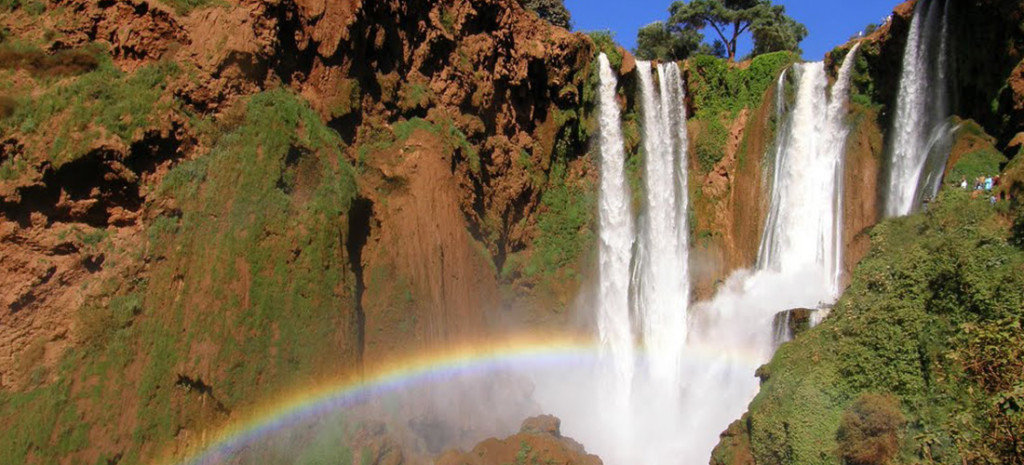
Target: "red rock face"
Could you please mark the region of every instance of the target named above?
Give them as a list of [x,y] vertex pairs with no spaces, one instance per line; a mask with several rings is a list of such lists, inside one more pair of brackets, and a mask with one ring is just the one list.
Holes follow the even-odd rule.
[[[57,363],[88,341],[92,332],[77,318],[86,305],[105,305],[129,283],[154,278],[169,298],[186,302],[183,319],[190,322],[203,312],[205,281],[183,293],[181,275],[155,277],[147,231],[156,217],[182,215],[177,201],[157,193],[166,174],[179,163],[209,155],[212,132],[228,132],[245,118],[244,103],[254,94],[283,87],[303,97],[343,139],[344,161],[361,167],[356,217],[338,219],[361,231],[351,268],[365,276],[358,293],[345,276],[337,296],[356,295],[365,320],[338,329],[339,347],[361,346],[339,352],[330,371],[370,369],[385,360],[486,335],[493,312],[503,304],[498,273],[511,253],[529,257],[538,234],[537,218],[552,166],[560,164],[566,184],[585,184],[597,178],[586,154],[585,94],[593,46],[585,36],[553,27],[524,11],[515,0],[402,1],[248,0],[221,2],[182,14],[160,2],[141,0],[58,0],[37,18],[22,10],[0,17],[0,27],[41,44],[45,54],[100,43],[125,77],[149,65],[173,62],[182,71],[170,79],[158,100],[181,105],[152,115],[154,121],[133,134],[99,133],[72,163],[59,166],[49,159],[60,117],[35,134],[17,132],[0,135],[0,160],[25,162],[25,172],[0,181],[0,389],[18,392],[55,382]],[[133,444],[139,400],[130,396],[109,401],[124,406],[120,421],[92,434],[89,446],[70,454],[69,460],[87,462],[133,449],[146,459],[163,452],[165,444]],[[171,408],[183,418],[172,454],[197,447],[205,433],[230,420],[218,401],[197,403],[194,391],[172,393]],[[201,338],[173,368],[200,387],[241,361],[215,360],[218,341]],[[230,288],[244,310],[256,277],[241,258],[233,266]],[[377,150],[367,150],[376,136],[417,118],[431,123]],[[135,394],[144,361],[125,368],[122,391]],[[33,77],[25,70],[12,72],[17,89],[32,95]],[[79,232],[99,233],[116,253],[95,247],[95,238]],[[538,299],[542,313],[556,306],[547,296]],[[98,406],[78,406],[85,422]],[[574,296],[576,283],[557,283]],[[380,446],[383,463],[397,460]],[[527,293],[536,280],[519,287]]]

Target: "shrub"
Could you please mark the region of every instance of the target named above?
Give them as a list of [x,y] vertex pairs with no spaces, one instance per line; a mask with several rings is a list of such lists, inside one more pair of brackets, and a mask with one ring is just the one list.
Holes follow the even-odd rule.
[[705,124],[705,131],[699,134],[696,141],[696,155],[702,172],[707,172],[724,157],[725,144],[728,137],[728,131],[718,118],[714,118]]
[[708,55],[698,55],[690,60],[694,104],[699,118],[703,114],[718,116],[725,111],[732,115],[744,108],[752,108],[759,105],[766,91],[774,82],[784,68],[794,62],[796,56],[789,52],[777,52],[756,56],[748,68],[742,69],[730,64],[724,59]]
[[571,27],[571,17],[562,0],[522,0],[523,7],[536,13],[542,19],[556,26],[568,29]]
[[848,465],[882,465],[888,463],[899,450],[901,431],[905,422],[898,399],[888,394],[864,393],[844,412],[837,435],[840,456]]
[[623,56],[618,45],[615,43],[613,35],[610,31],[594,31],[588,33],[589,38],[593,41],[598,53],[605,53],[608,57],[611,65],[613,69],[618,69],[622,66]]

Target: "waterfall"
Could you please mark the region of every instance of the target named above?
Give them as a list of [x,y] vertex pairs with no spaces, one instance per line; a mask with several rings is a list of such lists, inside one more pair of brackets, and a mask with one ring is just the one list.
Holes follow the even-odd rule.
[[596,310],[602,354],[597,367],[561,368],[545,376],[534,376],[536,400],[545,410],[562,418],[565,433],[580,440],[610,464],[646,463],[652,465],[707,463],[721,431],[741,415],[760,388],[754,371],[768,360],[785,336],[783,323],[772,325],[779,312],[796,308],[813,308],[833,302],[837,296],[840,253],[843,161],[847,130],[845,126],[846,100],[856,48],[846,57],[830,97],[823,63],[797,64],[787,72],[796,83],[796,98],[791,108],[784,108],[786,76],[779,77],[777,93],[780,123],[771,154],[775,155],[770,219],[766,227],[758,268],[731,275],[711,300],[689,305],[686,138],[681,72],[675,64],[637,63],[638,96],[642,113],[644,197],[635,240],[626,180],[620,115],[615,96],[616,81],[606,58],[601,56],[600,135],[600,298]]
[[834,160],[833,230],[831,263],[827,269],[831,272],[830,293],[833,300],[840,296],[843,267],[844,233],[843,227],[844,211],[843,201],[845,188],[844,175],[846,146],[849,128],[845,122],[847,111],[847,103],[852,72],[861,43],[857,42],[850,50],[841,66],[831,92],[827,113],[828,126],[826,131],[827,137],[826,153]]
[[782,272],[791,271],[823,261],[823,238],[832,236],[831,196],[826,203],[821,198],[834,192],[833,167],[825,153],[821,150],[826,126],[826,76],[822,63],[796,64],[794,70],[798,78],[798,90],[787,133],[779,135],[783,138],[779,146],[778,168],[773,185],[773,215],[766,224],[764,235],[769,238],[760,254],[764,257],[760,267]]
[[784,274],[791,273],[813,272],[820,276],[823,302],[838,297],[842,265],[842,225],[843,171],[848,130],[844,121],[847,97],[854,59],[860,44],[855,44],[840,69],[830,97],[826,92],[827,79],[822,62],[795,65],[794,70],[799,80],[795,105],[776,146],[776,164],[771,206],[763,235],[758,265],[761,270],[773,270]]
[[627,395],[634,371],[634,346],[629,315],[629,286],[631,257],[634,240],[634,229],[630,201],[631,197],[625,175],[625,152],[620,123],[621,119],[616,94],[617,80],[606,55],[601,54],[599,58],[600,70],[600,170],[599,219],[599,298],[597,304],[597,324],[604,358],[609,360],[616,377],[617,388]]
[[[766,225],[776,224],[781,200],[777,198],[779,191],[779,183],[782,159],[786,148],[783,137],[777,137],[772,150],[772,156],[769,164],[772,168],[770,172],[766,170],[762,177],[763,183],[765,176],[770,175],[772,181],[769,209],[766,221]],[[786,99],[785,93],[786,79],[790,71],[787,67],[780,75],[776,83],[775,96],[775,103],[777,127],[777,134],[788,134],[789,120],[786,116]],[[757,269],[764,269],[769,261],[772,248],[768,245],[777,241],[774,234],[775,229],[767,226],[762,234],[756,266]]]
[[687,146],[682,82],[678,66],[674,63],[658,65],[659,87],[655,88],[651,62],[637,62],[643,116],[645,165],[646,213],[643,221],[635,285],[637,289],[637,311],[651,377],[671,389],[679,385],[680,358],[686,338],[686,322],[689,297],[687,204],[688,200],[686,166]]
[[950,147],[948,87],[947,18],[949,11],[949,0],[922,0],[916,5],[905,49],[897,99],[897,108],[893,131],[894,135],[885,210],[886,216],[901,216],[914,212],[926,198],[932,197],[937,193]]

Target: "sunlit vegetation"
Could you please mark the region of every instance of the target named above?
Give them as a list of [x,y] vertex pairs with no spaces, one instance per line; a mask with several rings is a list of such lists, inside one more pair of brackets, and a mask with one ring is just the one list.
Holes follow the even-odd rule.
[[781,348],[772,362],[762,369],[763,389],[752,404],[749,423],[754,455],[759,461],[794,464],[842,458],[848,463],[886,463],[889,457],[902,462],[944,463],[1009,462],[1021,456],[1013,440],[1021,431],[1020,412],[1024,372],[1018,348],[1024,347],[1024,334],[1019,327],[1024,311],[1024,250],[1012,243],[1003,209],[960,189],[948,189],[922,214],[885,222],[873,228],[871,252],[856,270],[853,283],[826,322]]

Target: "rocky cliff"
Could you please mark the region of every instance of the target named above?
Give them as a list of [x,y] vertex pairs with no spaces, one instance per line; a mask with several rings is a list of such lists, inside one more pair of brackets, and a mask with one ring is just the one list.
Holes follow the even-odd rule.
[[0,412],[9,419],[0,429],[2,463],[104,462],[135,463],[194,449],[213,431],[282,389],[369,369],[394,357],[486,336],[495,321],[540,325],[566,319],[564,311],[579,285],[590,244],[594,171],[587,149],[593,43],[586,37],[549,25],[511,0],[421,1],[102,1],[54,0],[0,4],[0,173],[0,305]]
[[[362,372],[404,355],[492,336],[499,328],[565,326],[574,321],[570,308],[593,272],[596,165],[590,146],[597,51],[608,52],[621,75],[620,94],[633,194],[641,200],[641,133],[633,59],[606,36],[573,34],[539,20],[513,0],[20,0],[0,4],[0,395],[1,463],[148,463],[163,457],[178,458],[207,444],[209,435],[284,390]],[[877,226],[899,67],[914,3],[906,3],[863,43],[855,69],[845,183],[846,260],[852,289],[828,324],[801,334],[762,371],[763,391],[747,416],[724,433],[715,463],[798,463],[837,460],[860,421],[880,421],[905,460],[1001,457],[1000,439],[1015,431],[1015,365],[1001,366],[994,378],[976,361],[1019,360],[1015,352],[984,359],[986,351],[1020,335],[1018,330],[1021,222],[1014,202],[993,209],[957,191],[946,195],[930,215]],[[686,62],[695,299],[709,297],[729,272],[754,264],[768,204],[768,151],[778,127],[774,81],[797,57],[781,52],[738,64],[698,56]],[[959,7],[951,24],[959,131],[947,170],[950,180],[1004,170],[1001,196],[1017,199],[1024,184],[1024,164],[1016,153],[1024,144],[1024,74],[1020,4],[988,0]],[[444,463],[503,463],[554,460],[588,464],[597,462],[543,418],[509,440],[485,442],[472,452],[445,454]],[[417,462],[378,427],[367,425],[353,433],[375,465]],[[849,43],[826,58],[833,75]],[[938,304],[950,299],[974,317]],[[969,410],[951,399],[970,398]]]

